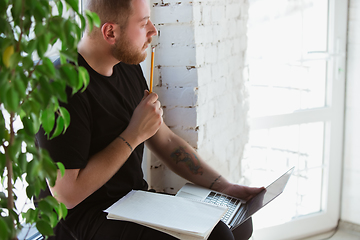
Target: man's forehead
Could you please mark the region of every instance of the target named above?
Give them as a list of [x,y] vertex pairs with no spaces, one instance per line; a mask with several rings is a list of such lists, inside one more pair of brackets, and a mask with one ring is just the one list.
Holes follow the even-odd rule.
[[150,17],[150,10],[147,0],[132,0],[132,14],[129,16],[137,21],[139,21],[148,20]]

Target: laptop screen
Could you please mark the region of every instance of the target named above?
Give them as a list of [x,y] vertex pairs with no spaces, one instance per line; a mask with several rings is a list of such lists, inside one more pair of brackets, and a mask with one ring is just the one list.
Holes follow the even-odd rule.
[[245,214],[240,223],[241,223],[246,220],[253,215],[253,214],[266,205],[270,202],[280,194],[282,193],[293,171],[294,167],[293,167],[272,183],[264,190],[257,195],[249,201],[246,204],[246,209],[247,207]]

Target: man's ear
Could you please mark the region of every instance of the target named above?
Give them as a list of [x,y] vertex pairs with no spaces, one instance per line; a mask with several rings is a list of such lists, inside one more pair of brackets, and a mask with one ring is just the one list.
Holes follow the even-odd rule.
[[114,44],[116,41],[115,33],[116,25],[117,24],[111,23],[105,23],[101,28],[101,32],[104,39],[106,41],[110,44]]

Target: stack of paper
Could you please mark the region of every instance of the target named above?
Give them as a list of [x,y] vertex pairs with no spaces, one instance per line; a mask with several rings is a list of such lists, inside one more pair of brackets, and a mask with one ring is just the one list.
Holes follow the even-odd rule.
[[205,203],[190,200],[169,195],[153,193],[144,191],[137,191],[133,190],[110,207],[104,211],[108,213],[108,219],[114,219],[135,222],[139,224],[165,232],[180,239],[207,239],[212,230],[228,209],[222,206],[217,206]]

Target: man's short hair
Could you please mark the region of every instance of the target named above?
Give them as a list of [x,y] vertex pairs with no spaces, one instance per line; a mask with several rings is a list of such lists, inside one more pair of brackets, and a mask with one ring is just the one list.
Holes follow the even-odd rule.
[[[125,29],[127,25],[129,16],[132,12],[132,3],[131,5],[132,0],[86,0],[86,9],[91,11],[97,13],[101,21],[100,27],[107,22],[119,24],[122,29]],[[95,32],[96,28],[95,26],[93,32]]]

